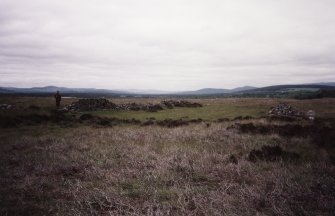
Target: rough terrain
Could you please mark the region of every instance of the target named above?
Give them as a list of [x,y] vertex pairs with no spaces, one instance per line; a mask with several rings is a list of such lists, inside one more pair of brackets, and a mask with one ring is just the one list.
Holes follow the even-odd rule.
[[[333,116],[335,101],[283,101],[255,99],[251,100],[198,101],[203,107],[182,107],[154,112],[128,110],[110,111],[92,111],[69,113],[54,110],[53,103],[44,103],[43,98],[30,100],[25,99],[3,99],[1,103],[12,104],[18,107],[23,106],[18,110],[7,110],[1,113],[1,122],[5,119],[14,124],[1,124],[0,141],[0,215],[332,215],[335,210],[335,181],[334,120]],[[272,118],[267,114],[273,107],[285,103],[301,113],[305,113],[309,110],[315,110],[317,117],[313,120],[302,118]],[[160,102],[142,100],[133,101],[111,100],[118,104],[138,103],[136,104],[158,103]],[[76,101],[70,100],[63,103],[71,104]],[[127,114],[129,118],[121,118]],[[142,116],[137,120],[134,116]],[[188,116],[181,116],[188,112]]]

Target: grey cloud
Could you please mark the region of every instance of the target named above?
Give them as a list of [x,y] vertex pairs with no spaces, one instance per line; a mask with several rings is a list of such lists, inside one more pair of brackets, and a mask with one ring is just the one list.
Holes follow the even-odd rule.
[[144,0],[142,1],[128,0],[106,1],[52,0],[48,1],[40,0],[23,1],[15,0],[1,0],[0,5],[0,85],[29,86],[54,84],[72,87],[135,88],[155,88],[169,90],[186,90],[194,88],[213,87],[229,88],[245,85],[254,85],[259,86],[292,82],[300,83],[335,80],[334,66],[335,58],[335,31],[333,27],[335,2],[331,0],[285,0],[281,1],[269,0],[239,0],[233,1],[223,0],[201,1],[203,0],[167,1]]

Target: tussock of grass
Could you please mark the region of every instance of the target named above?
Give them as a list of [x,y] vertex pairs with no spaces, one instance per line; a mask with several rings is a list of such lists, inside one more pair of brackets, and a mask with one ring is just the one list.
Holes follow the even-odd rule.
[[[254,149],[259,149],[264,143],[282,146],[285,150],[291,150],[290,143],[297,144],[297,138],[288,139],[277,135],[268,135],[264,136],[238,133],[226,129],[231,123],[214,123],[209,127],[203,124],[191,125],[178,128],[164,128],[156,126],[118,126],[111,128],[95,128],[87,127],[63,129],[62,137],[50,132],[34,137],[27,134],[14,140],[10,135],[1,141],[1,213],[16,214],[25,213],[38,215],[50,212],[63,215],[78,215],[125,214],[146,215],[150,214],[175,215],[189,214],[202,215],[222,214],[235,215],[263,214],[294,215],[304,212],[310,214],[331,214],[335,200],[334,167],[330,161],[318,156],[318,147],[307,138],[298,138],[314,157],[304,157],[306,149],[300,151],[299,144],[293,149],[303,156],[296,161],[275,161],[270,163],[263,161],[252,163],[247,160],[248,152]],[[230,157],[233,153],[239,163],[231,163]]]

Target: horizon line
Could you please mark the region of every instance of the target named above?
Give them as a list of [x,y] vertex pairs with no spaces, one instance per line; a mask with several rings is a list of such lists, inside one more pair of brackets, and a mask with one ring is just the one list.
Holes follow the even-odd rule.
[[206,89],[227,90],[232,90],[238,88],[248,87],[257,88],[261,88],[273,86],[292,85],[318,85],[331,84],[335,84],[335,81],[331,81],[329,82],[318,82],[306,83],[302,83],[296,84],[298,83],[288,84],[278,84],[262,86],[247,85],[239,86],[231,88],[217,87],[205,87],[189,90],[173,90],[153,89],[135,89],[137,88],[131,89],[119,89],[92,87],[68,87],[62,86],[48,85],[40,86],[26,87],[6,86],[0,86],[0,88],[16,88],[20,89],[43,88],[51,87],[58,88],[79,89],[90,89],[101,90],[122,91],[155,91],[166,92],[170,93],[179,92],[196,91]]

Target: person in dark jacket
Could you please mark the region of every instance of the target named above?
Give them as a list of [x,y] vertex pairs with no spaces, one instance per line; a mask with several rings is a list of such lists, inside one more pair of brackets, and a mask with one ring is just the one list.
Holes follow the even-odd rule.
[[61,99],[61,96],[58,90],[55,95],[54,96],[54,97],[56,101],[56,107],[59,108]]

